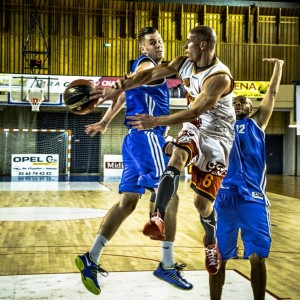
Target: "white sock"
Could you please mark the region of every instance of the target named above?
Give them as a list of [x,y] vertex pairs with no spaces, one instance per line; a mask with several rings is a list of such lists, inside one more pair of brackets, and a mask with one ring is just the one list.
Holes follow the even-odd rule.
[[163,241],[161,242],[162,252],[162,263],[164,268],[171,268],[174,264],[173,247],[173,242],[167,241]]
[[99,234],[98,233],[91,248],[89,252],[90,256],[90,259],[96,264],[98,264],[99,259],[108,241],[103,235]]

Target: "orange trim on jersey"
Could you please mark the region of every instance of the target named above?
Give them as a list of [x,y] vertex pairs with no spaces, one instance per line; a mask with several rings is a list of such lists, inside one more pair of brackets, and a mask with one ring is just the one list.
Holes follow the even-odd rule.
[[204,190],[196,186],[196,183],[193,181],[191,181],[191,186],[194,191],[199,194],[203,196],[209,196],[205,198],[207,198],[211,201],[213,201],[211,202],[215,201],[216,197]]

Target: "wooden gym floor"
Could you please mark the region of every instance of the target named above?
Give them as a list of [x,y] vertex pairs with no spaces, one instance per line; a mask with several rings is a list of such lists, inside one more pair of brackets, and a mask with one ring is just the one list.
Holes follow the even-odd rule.
[[[34,183],[35,188],[30,190],[30,185],[25,184],[25,188],[19,189],[17,185],[0,183],[0,291],[4,284],[2,278],[14,275],[59,274],[69,274],[78,273],[74,263],[75,256],[87,252],[92,244],[101,220],[107,211],[118,198],[118,182],[102,182],[93,184],[83,183],[62,187],[54,183],[53,187],[44,183]],[[272,232],[273,238],[270,257],[267,261],[268,282],[267,291],[277,299],[300,299],[300,254],[298,237],[300,236],[300,177],[269,175],[267,190],[272,204],[271,209]],[[151,240],[141,234],[141,230],[148,217],[148,206],[149,194],[146,194],[141,200],[135,211],[124,223],[106,248],[101,260],[101,266],[109,272],[125,272],[152,271],[157,267],[161,255],[160,242]],[[189,182],[182,180],[179,188],[180,204],[179,208],[177,232],[174,250],[176,261],[187,265],[186,270],[193,271],[205,270],[204,263],[204,249],[202,244],[203,232],[196,210],[193,205],[193,192],[189,186]],[[229,261],[227,265],[229,269],[235,270],[244,277],[249,278],[250,267],[249,261],[240,258]],[[84,213],[79,213],[77,217],[70,218],[66,216],[78,213],[76,209],[85,208]],[[0,294],[0,299],[18,299],[13,297],[8,298]],[[242,243],[238,242],[241,255],[243,251]],[[204,271],[204,277],[204,281],[209,280]],[[32,220],[30,215],[36,215]],[[190,279],[187,272],[186,279]],[[24,299],[34,299],[29,297]],[[42,299],[51,299],[46,297]]]

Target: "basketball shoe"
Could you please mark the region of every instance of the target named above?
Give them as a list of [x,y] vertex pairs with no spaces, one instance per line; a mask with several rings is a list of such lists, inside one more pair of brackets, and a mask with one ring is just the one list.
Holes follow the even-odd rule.
[[86,253],[86,254],[79,256],[76,257],[75,261],[76,267],[80,270],[81,274],[81,278],[83,283],[88,290],[92,293],[96,295],[98,295],[101,293],[101,289],[98,282],[97,278],[97,274],[98,272],[103,276],[107,277],[108,276],[108,272],[103,269],[98,265],[91,261],[89,256],[89,252]]
[[178,265],[176,262],[171,268],[163,268],[162,263],[161,262],[158,267],[153,273],[154,275],[160,279],[165,281],[176,287],[180,289],[187,290],[191,290],[193,287],[193,285],[183,278],[180,272],[180,271],[187,265],[183,264]]
[[213,275],[217,274],[221,266],[222,260],[221,256],[219,252],[217,244],[217,239],[215,244],[211,244],[207,246],[206,245],[205,241],[205,237],[204,235],[203,241],[205,248],[205,254],[206,256],[205,261],[205,265],[208,272],[212,275]]
[[155,212],[151,214],[151,216],[149,222],[146,223],[143,230],[143,234],[150,237],[150,239],[157,240],[165,240],[166,236],[165,235],[165,225],[163,220],[161,219],[160,214],[159,212]]

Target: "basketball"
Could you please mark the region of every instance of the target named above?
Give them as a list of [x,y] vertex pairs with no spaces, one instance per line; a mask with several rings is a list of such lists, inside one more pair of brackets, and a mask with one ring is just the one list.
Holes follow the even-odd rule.
[[98,100],[90,100],[89,97],[90,92],[94,87],[93,83],[87,80],[83,79],[80,79],[72,81],[65,90],[63,97],[66,105],[71,112],[76,114],[83,115],[91,113],[95,109]]

